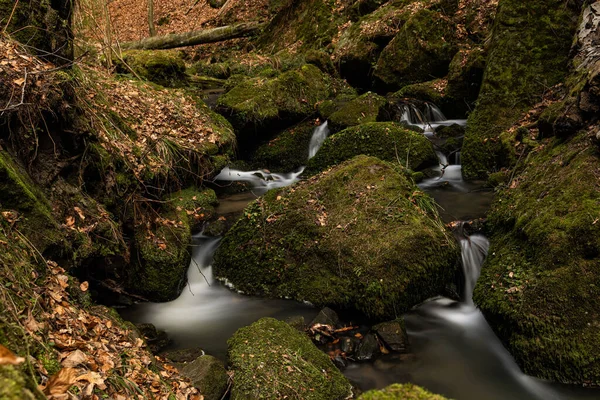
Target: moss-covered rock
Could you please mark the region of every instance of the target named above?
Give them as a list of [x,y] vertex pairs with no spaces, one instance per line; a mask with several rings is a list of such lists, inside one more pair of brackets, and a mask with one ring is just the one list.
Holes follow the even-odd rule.
[[345,129],[349,127],[371,122],[376,122],[381,108],[386,104],[386,98],[373,93],[368,92],[350,101],[329,116],[328,120],[331,130],[335,132]]
[[122,58],[125,64],[119,60],[115,60],[115,65],[118,73],[131,74],[131,69],[139,77],[166,87],[181,87],[186,85],[186,68],[183,59],[178,51],[160,50],[130,50],[123,53]]
[[447,85],[445,89],[445,94],[448,98],[452,99],[465,107],[473,105],[479,94],[483,78],[485,66],[485,58],[483,48],[475,46],[471,48],[464,48],[457,52],[450,64],[447,79]]
[[381,390],[375,390],[369,391],[361,395],[357,400],[403,400],[407,399],[414,400],[446,400],[446,398],[442,396],[434,394],[418,386],[411,384],[394,384]]
[[306,165],[309,154],[309,146],[311,138],[315,129],[319,125],[315,121],[311,120],[287,129],[265,144],[259,147],[252,157],[251,162],[252,167],[258,169],[266,169],[276,172],[289,172],[297,169],[302,166]]
[[550,380],[571,383],[600,385],[600,361],[597,350],[600,345],[600,228],[597,222],[600,215],[599,159],[597,151],[589,141],[586,134],[582,133],[570,141],[562,143],[555,138],[549,140],[537,151],[530,153],[521,174],[516,176],[509,188],[498,193],[487,223],[492,232],[490,250],[475,291],[474,298],[489,322],[525,373]]
[[373,156],[385,161],[399,163],[412,170],[417,170],[438,163],[431,144],[424,135],[404,128],[399,124],[391,122],[373,122],[349,128],[327,138],[320,149],[314,157],[310,159],[307,165],[306,173],[313,174],[324,170],[333,165],[338,164],[357,155],[362,154]]
[[434,77],[444,77],[448,72],[450,63],[457,50],[454,24],[445,16],[438,12],[422,9],[411,15],[399,32],[381,53],[376,65],[374,75],[380,82],[379,86],[388,91],[396,90],[406,85],[427,81]]
[[429,102],[439,106],[444,102],[444,90],[446,86],[446,82],[440,78],[436,80],[408,85],[391,95],[394,98],[407,98],[414,99],[425,102]]
[[374,157],[358,156],[327,172],[291,187],[271,191],[247,207],[242,217],[225,236],[215,256],[215,272],[218,277],[226,278],[245,293],[306,300],[318,306],[329,306],[353,309],[377,319],[392,319],[429,297],[439,293],[454,273],[458,253],[456,243],[440,221],[433,201],[414,186],[401,167],[395,167]]
[[239,133],[238,139],[243,148],[243,143],[256,141],[257,137],[268,137],[271,129],[288,126],[300,121],[314,113],[316,103],[329,97],[331,93],[331,79],[313,65],[307,64],[298,69],[286,72],[273,79],[259,78],[245,79],[218,100],[217,109],[230,120]]
[[10,365],[0,365],[0,399],[7,400],[32,400],[36,398],[30,390],[26,386],[22,373],[20,372],[14,367]]
[[230,367],[234,374],[231,395],[231,400],[297,398],[316,400],[341,400],[351,397],[351,387],[348,381],[332,363],[327,355],[319,350],[304,333],[299,332],[287,323],[270,318],[264,318],[249,326],[239,329],[228,342],[228,351]]
[[228,377],[223,363],[214,357],[209,355],[203,355],[191,362],[180,365],[180,369],[183,375],[190,379],[192,385],[199,389],[205,400],[221,400],[227,389]]
[[538,100],[545,90],[559,82],[565,76],[569,53],[579,14],[578,6],[561,0],[523,2],[516,0],[501,0],[493,31],[485,73],[476,109],[470,114],[463,152],[463,173],[466,178],[471,179],[482,177],[505,166],[509,155],[498,135],[518,120],[519,116]]
[[149,299],[159,301],[167,301],[172,300],[178,296],[186,281],[186,274],[191,257],[188,247],[191,242],[192,227],[211,217],[216,203],[216,196],[211,189],[200,192],[191,188],[170,195],[165,201],[160,209],[156,210],[149,206],[139,219],[135,233],[135,243],[138,265],[130,276],[127,286],[132,292],[141,294]]

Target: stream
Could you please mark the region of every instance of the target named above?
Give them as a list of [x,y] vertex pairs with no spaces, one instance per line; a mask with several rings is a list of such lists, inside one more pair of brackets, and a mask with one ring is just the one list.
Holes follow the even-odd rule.
[[[462,234],[460,239],[465,280],[463,296],[461,302],[441,297],[428,300],[404,315],[411,350],[410,354],[391,354],[366,362],[353,362],[342,372],[362,390],[385,387],[393,383],[413,383],[424,387],[431,391],[457,400],[508,399],[520,400],[533,399],[545,400],[560,399],[598,399],[600,395],[598,391],[544,382],[523,374],[511,356],[496,336],[472,300],[472,293],[489,246],[485,236]],[[287,300],[278,300],[245,296],[229,289],[226,284],[214,279],[211,265],[213,255],[221,239],[200,235],[195,236],[191,263],[188,273],[188,286],[176,300],[166,303],[143,303],[122,311],[123,316],[131,321],[152,323],[159,329],[166,331],[173,342],[172,349],[200,347],[208,353],[226,361],[227,339],[239,328],[267,316],[285,320],[292,317],[303,316],[308,323],[319,312],[309,305]],[[464,182],[461,177],[460,152],[449,163],[444,154],[437,152],[441,164],[432,171],[435,176],[420,183],[419,188],[433,196],[442,209],[441,215],[445,222],[473,219],[483,217],[490,205],[493,194],[482,189],[481,184]],[[263,171],[242,171],[226,168],[215,178],[222,181],[244,181],[252,183],[253,193],[236,194],[222,199],[217,212],[221,215],[231,215],[241,211],[248,202],[270,189],[289,185],[298,181],[303,170],[280,174]],[[447,121],[436,107],[432,105],[419,115],[409,108],[405,109],[404,120],[423,129],[426,136],[431,137],[438,125],[465,124],[464,120]],[[310,155],[314,156],[328,134],[327,123],[316,128],[310,146]]]

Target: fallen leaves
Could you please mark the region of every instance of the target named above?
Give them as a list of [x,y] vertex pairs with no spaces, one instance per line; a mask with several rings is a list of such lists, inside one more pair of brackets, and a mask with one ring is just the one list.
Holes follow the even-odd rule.
[[56,374],[49,379],[46,385],[42,390],[44,394],[51,398],[66,394],[69,389],[76,381],[76,370],[73,368],[63,368]]
[[17,356],[11,351],[4,346],[0,344],[0,365],[18,365],[25,361],[24,357],[19,357]]

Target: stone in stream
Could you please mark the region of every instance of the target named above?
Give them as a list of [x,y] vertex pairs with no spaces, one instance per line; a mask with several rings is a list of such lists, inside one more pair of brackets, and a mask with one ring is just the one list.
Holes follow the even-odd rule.
[[230,368],[234,375],[231,397],[232,400],[298,398],[310,400],[341,400],[351,397],[351,385],[334,365],[326,354],[320,351],[304,333],[299,332],[286,323],[270,318],[263,318],[251,325],[238,330],[228,342],[228,351]]
[[165,331],[159,330],[152,324],[148,323],[144,323],[140,324],[136,324],[136,327],[139,331],[141,335],[145,340],[147,344],[149,349],[153,354],[157,354],[171,343],[171,341]]
[[326,172],[292,186],[270,191],[247,207],[243,215],[223,239],[215,255],[214,268],[217,277],[226,278],[238,289],[248,294],[306,300],[316,305],[350,309],[378,320],[394,318],[430,297],[440,294],[457,269],[458,247],[453,237],[440,220],[433,200],[414,185],[403,167],[386,163],[374,157],[358,156]]
[[355,355],[355,358],[360,361],[364,361],[372,359],[376,355],[380,353],[379,344],[375,335],[371,333],[365,335],[360,343],[357,347]]
[[203,355],[190,362],[177,365],[181,373],[191,381],[193,386],[199,390],[205,400],[221,400],[227,389],[228,381],[228,376],[225,368],[222,362],[214,357],[209,355]]
[[384,343],[388,347],[392,350],[398,352],[405,352],[408,347],[408,338],[403,320],[397,320],[383,323],[374,326],[372,329]]
[[394,384],[392,385],[380,390],[374,390],[363,393],[357,400],[403,400],[407,399],[430,400],[447,400],[444,396],[434,394],[418,386],[411,384]]
[[333,310],[327,307],[323,308],[311,322],[309,326],[312,326],[316,324],[320,324],[327,325],[335,329],[339,327],[340,321],[338,314]]

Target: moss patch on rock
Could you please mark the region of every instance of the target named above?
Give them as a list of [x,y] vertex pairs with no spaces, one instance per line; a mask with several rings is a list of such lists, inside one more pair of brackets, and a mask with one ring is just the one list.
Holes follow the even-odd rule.
[[386,99],[374,93],[368,92],[350,101],[329,116],[329,125],[333,132],[345,129],[349,127],[371,122],[376,122],[381,108],[386,104]]
[[411,384],[394,384],[381,390],[373,390],[365,393],[358,397],[358,400],[403,400],[407,399],[414,400],[446,400],[446,398],[442,396],[434,394],[418,386]]
[[286,323],[270,318],[264,318],[249,326],[239,329],[228,342],[228,351],[230,367],[234,374],[231,396],[231,400],[298,398],[310,400],[341,400],[351,397],[351,387],[348,381],[332,363],[327,355],[319,350],[304,333],[298,331]]
[[327,172],[291,187],[271,191],[247,207],[242,217],[225,236],[215,256],[215,272],[218,277],[226,278],[244,293],[306,300],[318,306],[329,306],[352,309],[376,319],[393,319],[427,298],[438,294],[454,274],[458,252],[456,243],[440,221],[433,200],[419,190],[406,175],[402,167],[395,167],[374,157],[358,156]]
[[545,90],[565,78],[568,56],[580,11],[576,5],[559,0],[538,0],[525,3],[517,0],[501,0],[494,26],[484,78],[476,108],[469,118],[463,153],[463,175],[469,179],[482,178],[506,165],[507,155],[499,135],[518,120],[519,116],[539,100]]
[[308,161],[306,174],[313,174],[326,169],[331,166],[338,164],[357,155],[362,154],[373,156],[385,161],[396,163],[400,162],[404,166],[412,170],[418,170],[438,162],[431,144],[424,135],[404,128],[399,124],[391,122],[373,122],[349,128],[327,138],[315,156]]
[[15,367],[8,365],[2,365],[0,368],[0,398],[4,400],[32,400],[36,398],[30,390],[26,386],[23,376]]
[[562,143],[557,139],[548,140],[528,157],[524,170],[512,182],[511,187],[500,192],[493,205],[488,222],[492,231],[490,251],[475,290],[474,299],[525,373],[549,380],[570,383],[600,385],[600,361],[597,350],[600,345],[600,226],[597,222],[600,217],[600,164],[597,151],[584,133],[570,141]]
[[381,53],[376,65],[374,75],[380,82],[379,86],[388,91],[396,90],[407,85],[431,80],[432,77],[444,77],[448,72],[450,63],[457,50],[454,24],[445,16],[438,12],[422,9],[411,15],[400,31]]
[[186,83],[186,66],[179,52],[166,50],[130,50],[123,53],[122,57],[125,64],[119,60],[115,60],[115,65],[118,73],[131,74],[131,69],[139,77],[166,87],[183,87]]
[[199,389],[205,400],[221,400],[227,389],[228,377],[223,363],[214,357],[209,355],[203,355],[191,362],[179,365],[182,374],[190,379],[193,386]]

